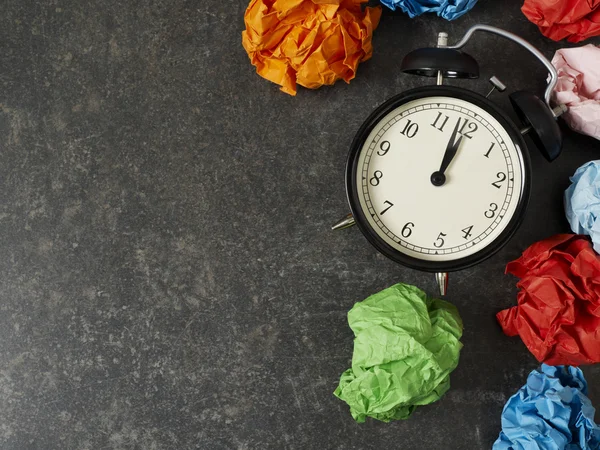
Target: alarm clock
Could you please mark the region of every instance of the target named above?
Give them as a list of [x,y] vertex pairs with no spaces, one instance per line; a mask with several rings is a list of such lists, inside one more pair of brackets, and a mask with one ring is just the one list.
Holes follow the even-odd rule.
[[[351,213],[332,227],[335,231],[356,224],[368,241],[385,256],[409,268],[435,273],[441,294],[446,295],[449,272],[465,269],[485,260],[506,244],[522,222],[530,196],[531,166],[524,135],[528,135],[550,162],[561,153],[562,137],[556,120],[567,108],[563,105],[553,108],[550,103],[550,96],[558,78],[555,68],[535,47],[516,35],[488,25],[475,25],[455,46],[447,46],[447,33],[439,33],[437,47],[418,49],[405,56],[400,67],[404,73],[437,78],[437,84],[402,92],[378,107],[360,127],[351,145],[346,166],[346,190]],[[461,50],[476,32],[488,32],[508,39],[524,47],[546,66],[549,73],[549,82],[543,100],[528,91],[518,91],[509,96],[521,124],[516,123],[488,97],[495,91],[504,91],[507,87],[495,77],[491,77],[492,88],[487,97],[463,88],[444,85],[444,78],[479,78],[479,66],[474,58]]]

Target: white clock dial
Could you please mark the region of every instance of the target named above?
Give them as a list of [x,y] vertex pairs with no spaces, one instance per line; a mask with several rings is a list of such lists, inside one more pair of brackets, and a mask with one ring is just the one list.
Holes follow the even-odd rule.
[[[396,250],[411,257],[427,261],[446,262],[470,256],[488,246],[504,231],[516,212],[522,196],[525,183],[522,151],[495,117],[482,108],[467,101],[451,97],[437,96],[423,98],[405,103],[383,117],[373,128],[360,151],[356,168],[356,182],[360,206],[370,226],[380,238]],[[440,186],[433,185],[431,177],[440,167],[456,127],[456,140],[460,139],[458,150],[444,173],[446,181]]]

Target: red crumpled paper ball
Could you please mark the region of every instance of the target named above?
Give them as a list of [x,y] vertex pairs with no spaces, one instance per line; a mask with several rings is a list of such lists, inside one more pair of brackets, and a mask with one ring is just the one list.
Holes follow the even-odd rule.
[[538,26],[543,35],[556,41],[566,38],[571,42],[579,42],[593,36],[600,35],[600,0],[525,0],[522,11],[529,20]]
[[600,256],[594,251],[588,238],[579,235],[561,234],[534,244],[527,249],[520,258],[508,264],[505,271],[520,278],[519,282],[518,305],[498,313],[497,318],[505,334],[512,336],[519,335],[532,354],[541,362],[551,365],[579,365],[600,362]]
[[367,0],[251,0],[244,17],[246,28],[242,34],[242,43],[259,75],[281,86],[281,90],[292,95],[296,95],[296,84],[313,89],[325,85],[331,85],[341,78],[347,82],[354,78],[359,63],[368,60],[372,55],[372,35],[378,24],[381,14],[381,7],[361,7]]

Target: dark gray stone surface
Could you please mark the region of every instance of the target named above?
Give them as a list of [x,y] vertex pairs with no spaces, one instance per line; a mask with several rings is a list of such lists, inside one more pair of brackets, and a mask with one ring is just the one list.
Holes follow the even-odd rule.
[[[478,21],[500,26],[524,36],[550,57],[560,45],[545,39],[519,12],[520,1],[482,1],[470,14],[451,24],[432,16],[410,20],[402,14],[386,12],[374,37],[375,57],[360,67],[356,80],[316,91],[301,89],[294,99],[256,75],[241,45],[245,1],[204,0],[91,1],[74,0],[4,0],[0,17],[0,417],[0,448],[7,449],[478,449],[489,448],[499,432],[501,408],[537,364],[519,340],[502,335],[493,314],[515,302],[515,278],[503,275],[504,265],[534,241],[568,229],[561,207],[561,194],[576,166],[598,157],[599,142],[567,131],[563,156],[551,166],[532,150],[535,173],[531,207],[519,232],[501,252],[480,266],[453,275],[448,299],[458,306],[465,324],[461,363],[452,376],[452,389],[439,403],[419,409],[408,422],[354,424],[345,405],[331,395],[352,354],[352,335],[345,318],[353,303],[400,280],[436,293],[432,276],[405,269],[380,256],[355,229],[333,234],[328,227],[347,212],[343,180],[346,154],[353,135],[371,110],[391,96],[429,81],[399,74],[400,59],[411,49],[431,44],[438,30],[446,30],[455,38]],[[480,60],[485,77],[496,74],[514,90],[526,88],[542,93],[544,70],[524,51],[487,36],[468,48]],[[593,400],[600,401],[600,367],[585,367]],[[481,93],[488,88],[486,79],[461,84]],[[507,107],[506,95],[495,98]]]

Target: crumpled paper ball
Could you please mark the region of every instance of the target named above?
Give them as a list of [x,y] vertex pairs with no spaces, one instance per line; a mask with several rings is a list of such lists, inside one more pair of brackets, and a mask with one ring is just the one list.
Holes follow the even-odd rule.
[[600,254],[600,161],[591,161],[578,168],[573,176],[570,178],[571,184],[565,192],[564,198],[565,212],[570,225],[573,232],[577,234],[589,235],[592,239],[594,250]]
[[587,383],[580,368],[542,365],[541,371],[535,370],[530,373],[525,386],[509,399],[504,408],[501,416],[502,430],[498,439],[493,446],[493,450],[574,450],[578,449],[597,450],[600,446],[600,428],[594,421],[595,410],[587,396]]
[[553,100],[558,104],[566,104],[570,109],[561,116],[574,131],[600,139],[600,47],[590,44],[580,47],[559,49],[553,57],[552,64],[556,67],[559,77],[559,81],[553,92]]
[[352,416],[357,422],[364,422],[367,416],[386,422],[397,419],[407,419],[418,405],[425,405],[437,401],[450,388],[449,375],[457,366],[462,345],[459,340],[462,335],[462,322],[456,308],[448,302],[430,298],[421,290],[414,286],[403,284],[397,284],[355,304],[348,314],[348,322],[355,336],[352,367],[342,374],[339,385],[334,394],[349,405]]
[[529,20],[538,26],[543,35],[556,41],[566,38],[571,42],[579,42],[593,36],[600,35],[600,2],[596,0],[525,0],[522,11]]
[[506,272],[521,278],[517,285],[520,289],[517,299],[518,305],[499,312],[497,318],[505,334],[512,336],[519,335],[525,344],[538,361],[553,365],[576,365],[600,362],[600,257],[594,251],[588,238],[569,234],[561,234],[534,244],[527,249],[520,258],[507,264]]
[[422,14],[432,12],[445,19],[450,20],[457,19],[471,10],[478,0],[381,0],[381,3],[393,10],[399,8],[404,12],[408,14],[411,19]]
[[244,16],[246,27],[242,34],[243,45],[259,75],[281,86],[281,90],[292,95],[296,95],[296,83],[308,88],[317,88],[323,85],[331,85],[341,78],[347,82],[355,77],[358,64],[372,57],[372,35],[379,22],[381,11],[380,7],[373,8],[367,7],[362,11],[361,4],[368,0],[251,0]]

